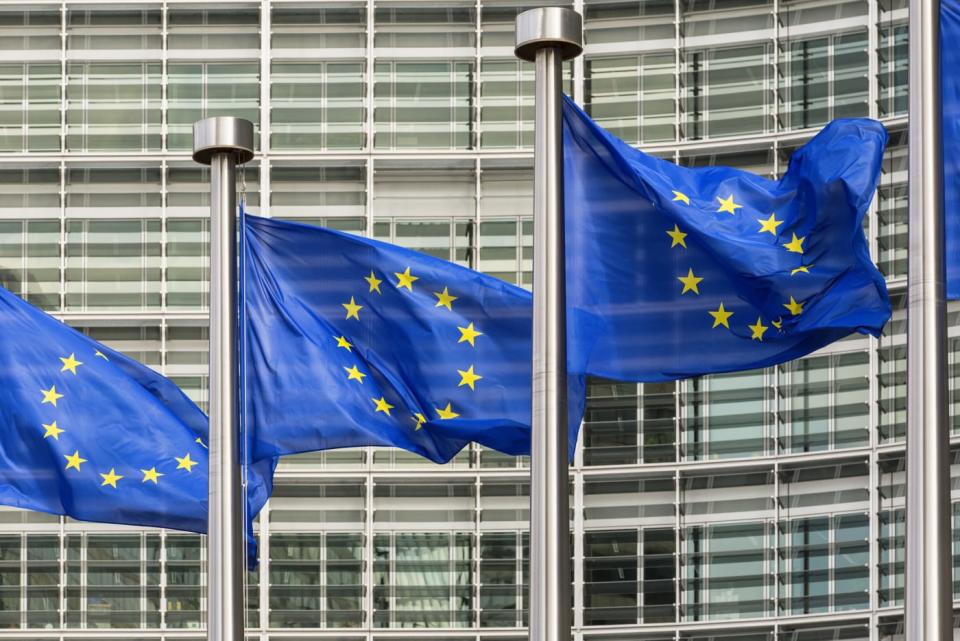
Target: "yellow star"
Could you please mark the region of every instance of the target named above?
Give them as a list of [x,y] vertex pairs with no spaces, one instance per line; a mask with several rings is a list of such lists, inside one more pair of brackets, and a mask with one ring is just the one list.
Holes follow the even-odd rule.
[[115,468],[111,468],[109,472],[105,474],[100,472],[100,476],[104,479],[100,486],[110,486],[117,490],[117,481],[125,477],[123,475],[119,475],[115,473]]
[[796,253],[803,254],[803,249],[802,244],[805,239],[805,237],[798,238],[794,232],[792,235],[792,239],[789,243],[785,243],[783,246],[787,248],[791,252]]
[[472,346],[475,347],[475,338],[482,335],[482,333],[474,329],[474,323],[471,322],[466,328],[461,327],[457,327],[461,334],[458,343],[467,342]]
[[813,266],[812,264],[808,265],[803,265],[799,267],[792,270],[790,274],[792,276],[798,273],[805,273],[809,274],[809,268]]
[[159,483],[158,482],[159,477],[163,476],[164,474],[157,471],[155,467],[153,467],[148,470],[144,469],[139,470],[144,474],[142,482],[152,481],[155,485]]
[[803,307],[804,303],[795,301],[794,297],[792,295],[788,304],[782,305],[795,316],[801,314],[803,311]]
[[773,212],[768,219],[756,219],[762,225],[758,233],[768,232],[775,236],[777,235],[777,230],[778,226],[782,225],[784,221],[778,219],[777,221]]
[[457,370],[461,377],[458,387],[461,386],[468,385],[471,390],[475,390],[475,382],[483,378],[482,376],[475,373],[473,364],[466,370]]
[[673,231],[667,230],[665,233],[671,237],[672,241],[671,248],[679,245],[685,248],[687,247],[685,243],[685,238],[688,234],[680,231],[677,225],[675,223]]
[[759,316],[755,325],[747,325],[752,330],[752,334],[751,338],[762,342],[764,333],[770,328],[762,324],[762,318]]
[[438,301],[434,307],[445,307],[449,310],[452,311],[451,303],[459,297],[450,295],[447,287],[444,287],[443,292],[434,292],[434,294],[438,299]]
[[714,318],[714,322],[711,328],[716,328],[721,325],[729,329],[730,329],[728,320],[734,313],[726,310],[725,309],[722,301],[716,311],[707,311]]
[[97,350],[95,353],[95,356],[103,359],[109,361],[109,360],[106,355],[104,355],[101,351]]
[[68,358],[60,357],[61,362],[62,360],[63,366],[60,372],[69,371],[75,375],[77,374],[76,368],[84,363],[75,359],[75,354],[72,352]]
[[699,296],[698,284],[704,279],[701,277],[696,277],[691,268],[690,268],[686,277],[676,277],[684,286],[681,294],[685,294],[689,291],[692,291]]
[[413,417],[416,423],[415,431],[419,431],[426,422],[427,420],[425,416],[421,413],[414,413]]
[[721,205],[716,212],[726,212],[732,215],[736,214],[736,209],[743,207],[735,203],[734,200],[734,196],[730,195],[729,197],[725,199],[718,197],[717,198]]
[[66,470],[68,470],[72,468],[80,471],[81,464],[87,462],[87,460],[80,457],[78,451],[75,450],[74,455],[63,455],[67,461]]
[[356,365],[355,365],[350,368],[344,367],[348,374],[348,380],[356,380],[363,384],[363,378],[367,376],[367,375],[359,371]]
[[412,283],[420,278],[410,274],[410,267],[407,267],[404,272],[400,273],[395,272],[395,276],[398,278],[397,288],[406,288],[412,292]]
[[370,399],[376,404],[375,412],[382,412],[389,416],[390,416],[390,411],[394,406],[386,402],[384,397],[380,397],[379,399],[375,398]]
[[673,201],[679,201],[684,203],[690,206],[690,200],[688,196],[680,191],[672,190],[672,192],[674,195]]
[[453,419],[459,417],[460,415],[451,409],[451,403],[448,403],[445,408],[435,408],[437,412],[440,419],[443,420]]
[[51,386],[50,390],[41,390],[43,397],[41,404],[49,403],[56,407],[57,405],[57,400],[63,397],[63,395],[56,392],[55,386]]
[[353,295],[348,303],[341,304],[346,310],[346,319],[354,318],[359,321],[359,317],[358,312],[364,307],[356,304]]
[[50,424],[42,424],[43,428],[45,429],[44,438],[52,437],[56,440],[59,440],[59,435],[66,430],[59,428],[56,421],[54,421]]
[[337,341],[337,345],[338,347],[347,349],[348,352],[352,352],[352,344],[347,341],[343,335],[339,337],[334,337]]
[[375,292],[381,295],[380,284],[383,283],[381,279],[376,278],[375,273],[371,269],[370,275],[364,278],[369,285],[369,293]]
[[210,449],[206,446],[208,445],[205,445],[200,437],[199,437],[195,439],[195,442],[205,449]]
[[192,461],[188,452],[184,457],[173,457],[177,460],[178,464],[177,469],[185,469],[188,473],[192,471],[192,467],[198,464],[198,461]]
[[782,331],[782,316],[775,321],[771,321],[772,326],[776,328],[777,329]]

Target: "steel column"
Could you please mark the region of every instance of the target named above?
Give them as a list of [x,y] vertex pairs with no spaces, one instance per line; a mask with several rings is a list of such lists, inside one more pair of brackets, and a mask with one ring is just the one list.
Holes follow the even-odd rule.
[[209,430],[209,488],[207,554],[207,632],[209,641],[244,641],[244,576],[246,569],[244,546],[244,499],[241,479],[238,382],[237,235],[236,166],[253,158],[253,125],[250,121],[231,117],[215,117],[194,123],[194,161],[210,166],[211,192],[211,250],[209,356],[210,413]]
[[582,52],[582,20],[580,14],[568,9],[550,7],[527,11],[517,17],[516,56],[535,63],[535,136],[532,429],[530,537],[530,618],[529,633],[531,641],[569,641],[571,629],[571,591],[567,395],[562,122],[562,62]]
[[939,2],[935,0],[911,0],[909,43],[909,243],[907,367],[907,440],[905,633],[909,641],[952,641],[952,569],[949,471],[949,437],[947,415],[945,287],[944,283],[940,81],[939,76]]

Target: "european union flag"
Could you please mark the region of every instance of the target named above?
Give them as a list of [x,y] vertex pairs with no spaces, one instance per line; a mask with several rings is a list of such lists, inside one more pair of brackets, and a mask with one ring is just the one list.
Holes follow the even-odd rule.
[[[207,530],[208,417],[169,380],[145,366],[90,339],[0,287],[0,423],[4,430],[0,445],[0,504],[98,522],[169,528],[203,533]],[[248,503],[251,519],[259,512],[269,493],[274,461],[266,460],[250,468]]]
[[[876,186],[886,132],[871,120],[837,120],[796,153],[785,176],[777,182],[730,168],[688,169],[642,154],[602,130],[568,99],[564,108],[565,206],[567,244],[569,412],[571,452],[584,408],[584,380],[589,375],[634,381],[654,381],[765,366],[800,357],[856,330],[877,335],[891,313],[884,282],[869,258],[861,223]],[[305,451],[367,445],[396,446],[444,463],[471,440],[512,455],[530,452],[532,299],[527,291],[452,263],[373,240],[307,225],[247,216],[244,226],[247,404],[254,460]]]
[[655,381],[767,366],[798,358],[856,331],[877,336],[891,313],[885,282],[871,260],[861,224],[876,188],[887,133],[880,123],[865,119],[835,120],[793,155],[784,177],[775,181],[726,166],[692,169],[644,154],[604,131],[567,98],[564,105],[564,158],[568,301],[569,371],[622,380]]
[[[305,451],[369,445],[395,446],[444,463],[472,440],[511,455],[530,452],[531,298],[529,291],[437,258],[370,239],[303,224],[245,216],[245,277],[247,420],[253,431],[253,459]],[[571,403],[573,432],[579,425],[583,394],[574,394],[579,403]]]

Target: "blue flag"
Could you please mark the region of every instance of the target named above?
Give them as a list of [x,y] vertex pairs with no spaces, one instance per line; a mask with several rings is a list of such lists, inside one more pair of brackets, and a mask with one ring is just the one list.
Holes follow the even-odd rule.
[[[531,293],[489,276],[414,251],[336,231],[289,222],[245,216],[245,276],[247,423],[252,426],[254,458],[268,458],[296,452],[368,445],[395,446],[444,463],[472,440],[510,455],[530,452]],[[581,389],[571,404],[571,425],[575,435],[583,409],[582,381],[574,381]]]
[[[0,444],[0,504],[72,517],[79,520],[176,529],[202,533],[206,531],[208,490],[208,418],[175,384],[149,368],[90,339],[0,287],[0,424],[5,429]],[[266,459],[249,468],[248,512],[251,520],[258,513],[270,493],[274,461]],[[250,547],[250,562],[255,562],[254,547]]]
[[[588,375],[635,381],[655,381],[765,366],[800,357],[856,330],[877,335],[891,313],[884,280],[870,260],[861,223],[876,186],[886,133],[881,124],[868,120],[836,121],[795,154],[786,175],[777,182],[730,168],[686,169],[646,155],[605,133],[568,99],[564,107],[565,198],[566,214],[571,453],[584,408],[584,381]],[[377,241],[307,225],[247,216],[244,225],[247,403],[254,459],[305,451],[367,445],[396,446],[443,463],[472,440],[511,455],[530,451],[532,299],[529,292],[455,264]]]
[[940,47],[942,119],[943,192],[946,295],[949,300],[960,299],[960,49],[956,44],[960,39],[960,0],[940,0]]
[[870,259],[862,222],[876,188],[887,134],[881,123],[867,119],[835,120],[793,155],[783,178],[774,181],[740,170],[723,167],[692,169],[644,154],[604,131],[567,98],[563,107],[568,305],[568,359],[570,370],[619,380],[656,381],[767,366],[798,358],[856,331],[877,336],[891,313],[885,281]]

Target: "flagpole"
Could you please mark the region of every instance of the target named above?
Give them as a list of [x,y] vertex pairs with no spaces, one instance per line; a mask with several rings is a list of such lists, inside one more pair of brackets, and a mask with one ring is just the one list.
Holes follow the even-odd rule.
[[565,278],[564,241],[562,119],[562,61],[578,56],[582,50],[582,17],[576,12],[565,8],[549,7],[530,10],[517,15],[515,56],[535,63],[535,127],[533,343],[530,543],[530,578],[529,635],[530,641],[570,641],[571,600],[567,402]]
[[949,437],[947,417],[945,288],[942,184],[939,4],[938,0],[911,0],[909,8],[909,230],[907,408],[907,437],[905,633],[909,641],[952,641],[952,577]]
[[238,420],[237,333],[237,237],[236,166],[252,160],[254,143],[253,124],[247,120],[231,117],[213,117],[194,123],[193,161],[210,166],[211,195],[210,210],[210,235],[211,239],[209,361],[210,408],[209,423],[209,483],[207,569],[207,637],[209,641],[244,641],[244,578],[245,568],[243,506]]

